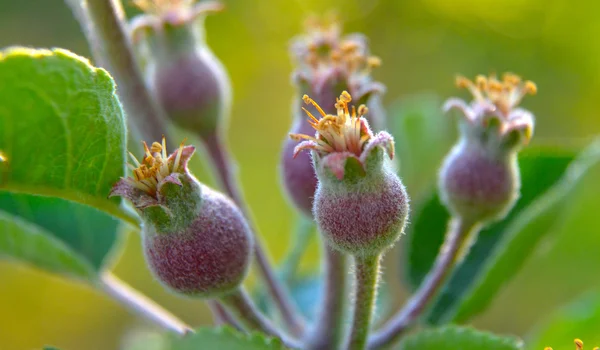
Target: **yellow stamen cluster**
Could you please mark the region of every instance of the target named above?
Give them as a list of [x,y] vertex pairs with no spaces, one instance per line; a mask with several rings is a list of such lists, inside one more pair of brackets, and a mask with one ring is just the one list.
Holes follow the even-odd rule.
[[336,101],[337,115],[332,115],[326,114],[320,106],[312,99],[306,95],[302,96],[305,104],[314,106],[321,115],[320,120],[305,108],[303,108],[309,118],[309,123],[318,133],[317,137],[313,137],[305,134],[290,134],[291,138],[297,141],[304,139],[311,141],[315,144],[312,148],[323,153],[342,152],[350,152],[360,156],[365,144],[372,137],[371,133],[361,117],[368,112],[368,108],[364,105],[359,106],[357,110],[353,105],[351,111],[348,106],[352,99],[350,94],[345,90]]
[[166,13],[171,11],[175,11],[183,9],[189,9],[193,4],[196,0],[132,0],[132,3],[142,11],[149,14],[162,15]]
[[[574,343],[576,347],[575,349],[578,350],[583,350],[584,346],[583,341],[579,339],[575,339],[574,342]],[[550,347],[547,347],[543,350],[554,350]],[[593,350],[600,350],[600,347],[594,347]]]
[[137,188],[144,191],[153,196],[156,196],[157,187],[159,182],[172,173],[180,171],[180,162],[184,144],[181,142],[174,159],[168,157],[166,147],[166,140],[163,136],[162,144],[157,142],[152,143],[150,149],[144,141],[143,143],[145,154],[141,163],[131,152],[129,154],[134,164],[127,164],[132,171],[133,177],[128,177],[127,181]]
[[307,20],[305,25],[307,34],[306,45],[308,49],[308,54],[302,60],[315,70],[336,66],[342,68],[348,75],[353,74],[366,74],[370,73],[372,69],[381,66],[381,61],[378,57],[369,55],[363,45],[355,39],[351,38],[343,38],[341,35],[341,26],[339,20],[333,16],[329,16],[328,18],[320,19],[316,17],[312,17]]
[[7,157],[0,151],[0,162],[4,162],[7,161]]
[[488,101],[494,104],[501,113],[508,116],[512,109],[518,105],[524,96],[528,94],[535,95],[537,91],[536,84],[531,81],[523,81],[519,76],[509,73],[505,73],[500,81],[494,74],[487,77],[483,75],[478,75],[474,82],[462,76],[458,76],[456,80],[457,87],[462,88],[467,88],[472,94],[477,101],[484,102]]

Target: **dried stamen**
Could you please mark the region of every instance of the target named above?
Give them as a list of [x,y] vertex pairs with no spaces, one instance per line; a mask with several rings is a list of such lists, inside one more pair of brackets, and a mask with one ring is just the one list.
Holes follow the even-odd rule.
[[161,143],[153,142],[150,148],[143,142],[145,152],[144,157],[141,162],[130,152],[129,155],[134,164],[127,164],[132,171],[133,177],[128,177],[127,181],[135,187],[148,193],[154,197],[156,194],[158,183],[171,174],[182,170],[180,166],[180,161],[184,143],[181,143],[174,157],[168,157],[166,149],[166,140],[164,136]]
[[309,141],[298,146],[294,155],[304,149],[313,149],[321,153],[344,152],[351,152],[359,157],[368,140],[372,137],[372,134],[362,117],[368,112],[368,108],[362,104],[357,110],[354,105],[350,111],[348,104],[352,101],[352,97],[348,92],[344,91],[336,101],[337,115],[332,115],[326,114],[320,106],[312,99],[308,96],[304,95],[303,100],[305,104],[314,106],[321,115],[321,119],[317,119],[312,113],[304,109],[309,118],[308,122],[318,132],[315,137],[303,134],[290,134],[291,138],[297,141],[304,140]]
[[498,80],[495,74],[488,77],[481,75],[477,76],[474,82],[462,76],[458,76],[456,80],[457,87],[469,89],[475,100],[482,102],[488,101],[492,103],[506,116],[519,104],[524,96],[528,94],[535,95],[537,91],[536,85],[531,81],[525,81],[524,83],[520,77],[511,73],[507,73],[503,75],[502,81]]

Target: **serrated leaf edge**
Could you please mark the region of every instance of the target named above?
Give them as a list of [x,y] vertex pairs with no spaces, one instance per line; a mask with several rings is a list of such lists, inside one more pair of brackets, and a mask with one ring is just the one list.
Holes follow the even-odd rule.
[[408,344],[413,344],[419,342],[424,336],[427,340],[433,337],[460,336],[467,335],[490,341],[497,342],[503,345],[513,346],[517,349],[522,349],[524,345],[523,340],[515,336],[504,336],[485,331],[481,331],[469,326],[459,326],[452,325],[443,327],[426,329],[408,337],[402,342]]
[[221,335],[227,337],[239,339],[239,340],[254,343],[260,345],[264,344],[265,347],[271,348],[274,350],[287,349],[279,339],[268,336],[260,332],[255,331],[248,333],[242,333],[229,326],[224,326],[216,328],[211,328],[207,327],[198,329],[191,337],[200,337],[204,334],[209,335]]
[[[140,222],[138,217],[123,209],[120,202],[108,202],[103,198],[99,198],[91,195],[68,189],[58,189],[29,186],[16,185],[12,184],[10,188],[6,188],[0,184],[0,189],[9,192],[48,196],[61,198],[90,206],[107,213],[112,216],[133,225],[139,225]],[[18,46],[13,46],[0,50],[0,64],[1,62],[14,57],[33,57],[33,58],[57,56],[71,59],[78,64],[83,65],[91,74],[95,78],[108,78],[111,83],[111,95],[116,96],[116,86],[110,75],[105,69],[98,67],[94,67],[88,59],[65,49],[55,48],[51,49],[35,48],[30,48]],[[122,121],[123,130],[127,130],[124,117]],[[123,159],[127,160],[126,150],[126,146],[124,148]],[[120,107],[120,102],[117,97],[116,100]],[[125,161],[123,167],[123,173],[125,170]],[[126,144],[126,136],[123,141]]]

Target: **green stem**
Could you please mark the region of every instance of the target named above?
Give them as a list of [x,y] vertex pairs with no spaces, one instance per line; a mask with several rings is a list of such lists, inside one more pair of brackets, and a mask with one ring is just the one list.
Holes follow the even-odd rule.
[[256,224],[252,219],[252,215],[243,197],[235,171],[235,165],[220,135],[214,135],[202,138],[205,144],[208,153],[214,164],[217,173],[221,182],[221,186],[231,198],[240,208],[244,214],[254,234],[255,240],[254,249],[255,261],[265,283],[268,291],[271,296],[281,315],[283,321],[292,334],[298,336],[302,335],[304,328],[304,324],[288,292],[275,274],[271,264],[263,246],[261,243]]
[[373,256],[355,257],[355,272],[356,276],[355,287],[355,303],[352,324],[348,342],[347,349],[352,350],[363,350],[366,346],[374,308],[378,283],[380,262],[380,254]]
[[369,341],[369,349],[376,349],[390,345],[401,337],[401,336],[416,320],[437,294],[444,285],[445,280],[456,264],[464,254],[465,247],[471,244],[479,229],[479,224],[475,222],[466,221],[459,218],[455,218],[450,221],[448,233],[432,268],[423,281],[421,285],[402,309],[376,332]]
[[325,253],[325,265],[324,288],[321,304],[319,306],[319,314],[312,331],[307,340],[306,344],[306,348],[312,350],[323,350],[338,349],[340,345],[345,321],[345,314],[347,302],[346,296],[348,269],[348,259],[346,255],[326,245],[324,249]]
[[191,328],[185,323],[153,301],[128,285],[109,272],[105,272],[100,276],[99,286],[109,295],[137,314],[157,325],[165,329],[184,335],[189,332],[192,332]]
[[148,90],[143,80],[133,53],[128,35],[125,29],[125,20],[123,10],[119,0],[65,0],[79,23],[89,44],[96,63],[108,70],[117,83],[118,93],[128,117],[131,128],[138,131],[145,140],[160,140],[166,131],[166,125],[162,116],[162,111],[157,103]]
[[220,300],[222,303],[228,310],[239,322],[245,328],[249,330],[255,330],[260,331],[268,335],[281,339],[286,346],[294,348],[298,348],[301,346],[294,340],[288,338],[277,329],[256,307],[244,289],[240,288],[235,291],[227,295],[221,297]]

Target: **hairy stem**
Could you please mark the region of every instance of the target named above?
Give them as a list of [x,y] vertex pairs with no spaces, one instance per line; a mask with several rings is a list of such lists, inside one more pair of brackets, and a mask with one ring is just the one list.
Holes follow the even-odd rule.
[[142,294],[125,283],[109,272],[104,272],[101,276],[100,281],[100,285],[103,290],[112,297],[134,312],[162,328],[175,332],[182,335],[192,331],[192,328]]
[[324,249],[326,258],[325,263],[324,289],[321,303],[318,308],[319,314],[312,331],[307,341],[307,349],[314,350],[322,350],[339,349],[343,331],[345,311],[347,303],[346,292],[348,270],[347,255],[340,252],[326,245]]
[[166,129],[160,108],[147,89],[137,65],[128,35],[125,28],[125,22],[123,10],[119,0],[64,0],[71,9],[82,29],[90,46],[95,61],[102,67],[108,70],[117,83],[119,96],[126,111],[130,127],[139,132],[140,136],[148,140],[160,140]]
[[272,297],[282,317],[283,321],[292,334],[299,336],[303,333],[304,325],[287,291],[280,281],[276,277],[271,264],[260,241],[260,236],[248,207],[243,198],[237,178],[235,170],[235,165],[221,137],[216,135],[211,137],[204,137],[203,140],[209,155],[214,163],[215,169],[221,182],[223,188],[244,213],[254,234],[255,239],[254,250],[255,258],[258,269],[267,287],[268,292]]
[[379,275],[380,259],[380,254],[375,256],[355,257],[355,270],[356,275],[355,288],[355,303],[352,324],[348,342],[347,349],[352,350],[360,350],[365,349],[370,328],[375,302]]
[[274,327],[272,323],[258,310],[244,289],[241,288],[228,295],[221,297],[220,300],[244,327],[250,330],[257,330],[274,337],[281,339],[286,346],[294,348],[299,348],[300,346],[295,340],[287,338],[284,334],[280,333],[278,329]]
[[433,299],[437,293],[443,286],[446,278],[454,267],[456,262],[460,260],[461,252],[465,246],[471,242],[471,238],[477,233],[479,227],[478,223],[469,222],[456,218],[449,223],[449,229],[444,242],[431,270],[425,278],[419,288],[409,300],[403,308],[378,331],[374,333],[369,342],[369,347],[374,349],[390,345],[398,339],[412,324]]
[[238,323],[229,313],[222,304],[213,300],[209,300],[207,304],[213,315],[214,321],[216,326],[225,325],[229,325],[241,331],[241,327]]

